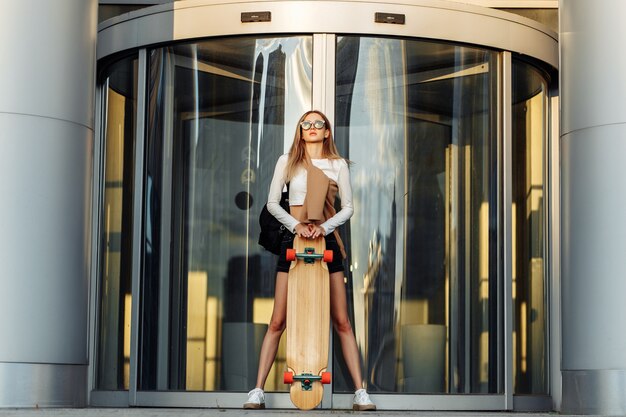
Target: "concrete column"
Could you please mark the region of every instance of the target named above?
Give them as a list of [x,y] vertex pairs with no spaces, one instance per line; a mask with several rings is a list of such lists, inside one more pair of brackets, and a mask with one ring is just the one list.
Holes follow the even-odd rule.
[[20,0],[2,2],[0,16],[0,194],[0,407],[84,406],[86,401],[86,380],[88,360],[88,300],[92,171],[94,124],[95,54],[97,16],[97,0]]
[[562,258],[562,367],[563,386],[562,413],[626,415],[626,334],[624,323],[626,312],[626,106],[626,55],[623,51],[626,33],[623,17],[626,13],[626,3],[622,0],[560,0],[560,12],[561,92]]

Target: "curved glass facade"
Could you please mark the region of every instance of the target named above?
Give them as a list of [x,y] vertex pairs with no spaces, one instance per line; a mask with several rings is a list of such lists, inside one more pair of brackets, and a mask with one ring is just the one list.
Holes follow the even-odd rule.
[[[344,233],[350,249],[348,286],[352,304],[357,341],[361,348],[370,390],[383,392],[458,393],[498,392],[497,375],[497,224],[488,220],[497,217],[497,54],[488,50],[415,40],[347,36],[339,38],[337,44],[336,115],[336,142],[342,153],[355,163],[352,172],[355,213]],[[336,381],[336,388],[349,392],[351,387]]]
[[131,287],[131,257],[133,214],[133,200],[134,156],[137,104],[137,56],[118,61],[106,69],[102,80],[103,102],[105,110],[105,116],[103,126],[103,183],[101,219],[99,244],[101,248],[99,290],[99,317],[96,377],[96,388],[104,390],[129,389],[129,384],[131,309],[132,302]]
[[[258,217],[266,199],[276,160],[292,142],[295,121],[311,106],[312,70],[312,37],[304,36],[281,38],[242,38],[211,40],[205,42],[154,49],[150,51],[148,90],[148,107],[144,220],[144,272],[142,278],[142,329],[139,371],[139,390],[247,390],[255,381],[259,346],[271,313],[276,257],[256,244],[259,233]],[[270,379],[282,382],[281,354]]]
[[[349,313],[363,361],[363,374],[368,391],[381,397],[403,394],[404,408],[413,408],[410,398],[460,394],[489,394],[498,399],[511,394],[549,394],[547,249],[546,164],[549,77],[536,67],[499,50],[440,41],[384,36],[295,34],[275,36],[231,36],[145,48],[145,136],[134,138],[138,58],[125,58],[106,67],[102,85],[107,119],[103,151],[105,177],[103,219],[114,215],[102,230],[120,234],[117,253],[107,237],[103,237],[100,276],[99,348],[96,390],[129,390],[135,393],[242,393],[254,387],[260,346],[272,311],[276,257],[258,246],[258,215],[265,202],[276,159],[291,146],[296,122],[303,112],[317,106],[331,117],[340,153],[352,161],[351,174],[355,208],[354,217],[339,231],[347,245],[346,273]],[[331,397],[353,392],[337,342],[333,346]],[[141,221],[141,267],[137,277],[130,277],[128,228]],[[284,349],[282,343],[265,389],[280,399],[283,392]],[[133,160],[142,159],[143,204],[140,209],[131,205]],[[130,300],[137,303],[137,320],[131,324],[137,341],[135,349],[130,346]],[[115,77],[134,87],[125,95],[110,89]],[[507,190],[512,194],[510,228],[503,221]],[[512,247],[510,279],[505,270],[503,246]],[[507,302],[511,306],[513,329],[505,328]],[[513,154],[509,166],[502,150],[508,146]],[[505,86],[509,85],[511,107],[506,107]],[[137,292],[130,296],[130,280],[136,280]],[[511,120],[511,135],[503,127],[506,118]],[[315,98],[320,91],[327,96],[323,102]],[[507,380],[514,390],[507,393]]]

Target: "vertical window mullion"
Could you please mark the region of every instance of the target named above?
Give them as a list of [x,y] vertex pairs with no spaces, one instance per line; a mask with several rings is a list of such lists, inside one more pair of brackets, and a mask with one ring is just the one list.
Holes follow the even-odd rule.
[[136,405],[138,357],[139,310],[140,290],[140,282],[142,267],[142,249],[143,201],[144,167],[146,96],[147,64],[147,57],[146,48],[139,51],[137,92],[136,125],[134,157],[133,212],[134,218],[132,236],[132,273],[131,277],[132,293],[132,299],[131,338],[129,395],[129,405]]
[[502,117],[502,138],[500,142],[502,147],[502,221],[501,235],[502,241],[502,274],[503,292],[499,295],[503,298],[504,316],[503,330],[504,346],[504,356],[503,360],[504,376],[505,409],[513,409],[513,339],[512,256],[512,152],[512,61],[510,52],[502,52],[502,95],[501,113]]

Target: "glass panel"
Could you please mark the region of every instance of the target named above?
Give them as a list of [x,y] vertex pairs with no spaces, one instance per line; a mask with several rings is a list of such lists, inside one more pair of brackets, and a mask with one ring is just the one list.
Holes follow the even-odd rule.
[[[343,240],[349,243],[349,271],[347,282],[357,342],[363,356],[367,387],[371,392],[450,393],[501,393],[498,376],[497,173],[496,111],[497,107],[497,54],[487,50],[423,41],[360,37],[340,37],[337,44],[336,81],[336,140],[341,153],[354,162],[352,173],[355,212]],[[340,353],[335,349],[335,392],[349,392],[352,388]]]
[[[155,49],[150,52],[149,97],[145,219],[145,258],[142,288],[142,311],[139,383],[140,390],[246,391],[255,385],[260,345],[272,311],[276,258],[257,244],[259,232],[258,217],[266,199],[276,160],[291,144],[297,119],[311,106],[312,37],[233,38]],[[266,390],[285,389],[282,379],[284,351],[281,347],[266,386]]]
[[128,58],[114,64],[106,71],[104,86],[108,86],[103,93],[106,97],[106,122],[104,140],[104,200],[101,230],[101,245],[102,249],[99,294],[100,298],[99,311],[99,330],[97,348],[96,388],[103,390],[120,390],[129,388],[131,288],[131,260],[133,172],[133,152],[135,141],[137,73],[137,58]]
[[545,162],[547,106],[547,85],[545,77],[531,66],[522,62],[513,61],[513,106],[512,110],[513,130],[512,160],[513,180],[512,195],[513,199],[512,214],[513,257],[514,343],[514,393],[519,394],[548,394],[548,367],[547,301],[547,293],[544,224],[545,226]]

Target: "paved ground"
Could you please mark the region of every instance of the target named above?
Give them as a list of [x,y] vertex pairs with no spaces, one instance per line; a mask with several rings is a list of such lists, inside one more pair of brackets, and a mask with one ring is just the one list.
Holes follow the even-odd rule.
[[141,408],[114,409],[110,408],[89,408],[85,409],[0,409],[0,417],[116,417],[166,417],[170,416],[193,417],[233,417],[237,416],[264,417],[274,416],[283,417],[293,416],[322,417],[355,415],[387,417],[405,417],[409,416],[420,417],[547,417],[564,416],[554,413],[516,413],[494,412],[439,412],[405,411],[356,412],[344,410],[332,410],[318,411],[314,410],[305,412],[290,410],[256,410],[252,411],[240,409],[185,409]]

